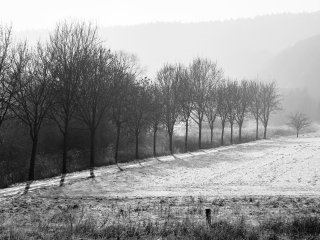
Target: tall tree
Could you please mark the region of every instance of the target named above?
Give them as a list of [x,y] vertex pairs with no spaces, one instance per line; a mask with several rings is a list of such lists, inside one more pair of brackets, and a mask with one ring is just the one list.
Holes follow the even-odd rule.
[[81,79],[79,83],[79,97],[77,103],[79,119],[87,126],[90,132],[90,170],[91,177],[94,177],[95,155],[95,139],[96,131],[103,117],[109,109],[111,105],[110,87],[111,77],[110,79],[112,57],[110,51],[107,50],[100,46],[88,46],[86,53],[83,57],[81,67]]
[[194,96],[193,94],[193,99],[194,109],[192,119],[197,123],[199,130],[199,138],[198,142],[199,148],[200,150],[201,148],[202,128],[203,120],[205,116],[206,107],[209,96],[211,89],[214,85],[218,78],[220,78],[222,71],[218,68],[216,63],[214,63],[207,59],[195,58],[190,66],[190,77],[192,81],[193,90]]
[[262,102],[261,101],[260,95],[261,87],[262,85],[256,81],[250,81],[249,85],[251,98],[251,102],[249,106],[249,110],[256,122],[256,140],[260,139],[259,138],[259,121],[261,113]]
[[244,80],[245,81],[241,81],[240,85],[238,86],[237,93],[237,98],[236,96],[237,101],[235,107],[236,105],[236,121],[238,125],[239,129],[239,139],[238,137],[240,144],[242,141],[242,129],[245,117],[247,116],[249,109],[250,104],[252,101],[252,93],[250,90],[250,86],[249,82]]
[[205,114],[207,118],[208,124],[210,128],[210,142],[212,147],[213,145],[213,133],[214,125],[217,115],[217,86],[216,86],[212,88],[209,94],[207,103],[206,108]]
[[13,96],[15,92],[15,88],[14,79],[10,77],[9,73],[10,73],[11,58],[10,49],[12,38],[11,31],[11,27],[0,26],[0,127],[6,118],[13,100]]
[[127,124],[130,131],[134,134],[135,138],[135,158],[139,160],[139,138],[141,131],[147,128],[150,122],[149,119],[151,110],[150,99],[151,101],[150,90],[150,86],[149,79],[145,78],[139,81],[132,84],[131,89],[129,93],[130,94],[130,98],[128,110],[128,122]]
[[157,74],[157,79],[159,86],[161,90],[163,101],[163,107],[164,123],[166,127],[169,137],[169,149],[171,154],[173,154],[173,141],[174,127],[178,119],[181,112],[181,108],[179,96],[180,96],[180,88],[179,90],[180,81],[179,68],[182,66],[176,65],[172,65],[166,64],[161,68]]
[[66,23],[58,24],[55,30],[50,36],[48,46],[51,56],[50,70],[55,80],[55,89],[57,96],[57,103],[51,112],[51,117],[56,123],[63,137],[62,175],[67,172],[67,157],[69,134],[71,121],[74,119],[77,108],[79,95],[79,88],[81,73],[82,62],[84,57],[86,49],[90,46],[97,44],[98,40],[95,27],[84,23],[69,23],[71,24]]
[[141,68],[139,64],[135,55],[131,55],[124,52],[119,52],[114,55],[115,59],[114,59],[111,72],[112,74],[111,88],[112,94],[112,120],[116,127],[116,136],[115,157],[114,157],[119,169],[122,170],[118,164],[118,156],[121,130],[124,126],[124,125],[128,120],[128,110],[130,98],[130,90],[136,79],[141,73]]
[[226,104],[228,115],[227,113],[227,118],[229,122],[230,126],[230,131],[231,129],[230,136],[230,143],[233,144],[233,127],[236,120],[236,106],[238,103],[239,99],[237,99],[237,97],[238,85],[236,81],[233,81],[229,80],[228,82],[227,80],[226,93]]
[[183,121],[185,124],[185,150],[187,153],[188,149],[188,140],[189,124],[191,116],[193,109],[194,93],[191,79],[187,68],[181,67],[179,72],[180,76],[180,87],[179,85],[180,91],[180,95],[181,113]]
[[151,86],[150,93],[150,114],[149,118],[152,129],[153,135],[153,156],[156,157],[156,144],[157,144],[156,140],[157,140],[156,136],[159,129],[159,127],[163,119],[163,99],[161,93],[160,87],[157,83],[153,83]]
[[261,91],[260,90],[261,106],[261,110],[260,119],[264,127],[264,139],[266,139],[267,135],[267,129],[270,117],[271,114],[279,110],[280,110],[280,105],[281,101],[277,86],[275,82],[271,82],[271,83],[262,84]]
[[28,180],[34,180],[34,170],[40,129],[44,119],[47,115],[49,110],[54,104],[55,97],[52,92],[53,86],[53,79],[50,73],[48,66],[51,60],[46,50],[39,45],[36,53],[32,53],[27,49],[26,44],[18,46],[14,56],[12,73],[12,77],[15,79],[16,89],[16,93],[14,96],[15,103],[12,107],[12,109],[15,114],[22,122],[28,126],[30,137],[32,141],[32,147]]
[[221,145],[224,145],[224,133],[226,121],[228,117],[227,97],[227,88],[226,83],[227,82],[223,81],[218,85],[217,94],[217,111],[219,115],[221,123]]

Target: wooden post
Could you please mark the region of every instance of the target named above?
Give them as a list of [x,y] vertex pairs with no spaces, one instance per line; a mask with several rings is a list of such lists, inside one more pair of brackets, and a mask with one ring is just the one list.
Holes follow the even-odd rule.
[[210,224],[211,226],[211,209],[205,209],[206,216],[206,220],[209,226]]

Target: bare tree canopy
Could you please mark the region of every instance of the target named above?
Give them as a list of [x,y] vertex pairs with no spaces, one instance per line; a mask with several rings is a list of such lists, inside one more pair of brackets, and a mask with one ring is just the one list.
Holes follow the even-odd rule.
[[159,86],[157,82],[154,82],[150,87],[150,113],[149,119],[153,133],[153,156],[156,156],[157,154],[156,150],[157,140],[156,136],[159,129],[159,127],[163,120],[163,100],[160,87]]
[[181,66],[177,65],[172,65],[166,64],[161,68],[157,74],[157,79],[162,96],[163,100],[163,116],[164,114],[163,120],[167,130],[169,137],[169,148],[171,155],[173,152],[173,139],[174,127],[180,115],[181,111],[180,91],[179,87],[180,81],[180,76],[179,74]]
[[188,139],[189,127],[191,116],[193,110],[194,94],[192,82],[189,69],[188,69],[183,66],[182,65],[179,69],[180,81],[179,87],[180,91],[180,95],[179,100],[180,98],[181,112],[181,116],[182,120],[185,124],[185,150],[187,153],[188,149]]
[[90,161],[91,177],[94,177],[95,147],[95,137],[96,131],[103,117],[111,106],[111,93],[110,89],[111,85],[111,66],[113,58],[109,50],[107,50],[100,46],[94,45],[85,50],[86,54],[83,57],[81,67],[81,76],[79,84],[79,97],[77,103],[77,113],[78,117],[88,128],[90,132]]
[[6,118],[11,105],[13,100],[13,96],[15,92],[15,84],[12,82],[14,79],[10,77],[11,54],[10,49],[12,39],[11,32],[11,27],[0,26],[0,127]]
[[190,77],[192,82],[193,92],[193,113],[191,116],[193,120],[197,123],[199,130],[199,138],[198,142],[199,146],[199,150],[201,148],[202,126],[206,110],[207,102],[211,93],[211,90],[217,83],[222,77],[222,70],[218,68],[217,64],[207,59],[195,58],[190,66]]
[[227,80],[226,93],[226,104],[228,115],[227,113],[227,118],[229,122],[230,126],[230,131],[231,129],[230,136],[230,143],[233,144],[233,127],[236,120],[237,109],[236,107],[238,103],[239,105],[238,92],[238,85],[236,81]]
[[144,78],[132,84],[130,91],[130,98],[128,110],[128,128],[133,134],[135,138],[135,158],[139,160],[139,137],[142,131],[146,129],[150,123],[150,114],[152,105],[151,104],[151,94],[152,94],[151,90],[150,79]]
[[46,50],[38,44],[37,52],[32,52],[28,50],[26,44],[18,46],[15,52],[12,76],[15,80],[16,88],[16,93],[14,96],[15,103],[12,107],[12,109],[15,114],[22,122],[28,126],[31,140],[32,140],[32,148],[29,172],[29,180],[34,180],[34,169],[37,150],[38,138],[41,126],[50,109],[54,105],[55,97],[52,90],[54,83],[48,67],[51,60]]
[[256,140],[258,140],[259,136],[259,122],[261,111],[262,104],[260,96],[260,92],[262,87],[262,84],[256,81],[250,81],[249,88],[250,88],[251,96],[251,103],[249,106],[249,110],[251,114],[254,118],[256,122]]
[[[140,75],[142,71],[140,66],[135,55],[130,54],[123,52],[116,52],[114,55],[114,60],[112,65],[111,76],[111,84],[112,98],[111,102],[112,106],[112,120],[116,127],[116,136],[115,155],[115,159],[117,165],[118,163],[118,157],[121,130],[128,121],[129,117],[128,111],[130,103],[130,91],[136,80]],[[120,170],[122,169],[118,166]]]
[[244,80],[238,85],[238,89],[236,95],[237,102],[235,104],[236,111],[235,118],[239,128],[239,141],[241,144],[242,138],[242,129],[245,118],[248,115],[249,111],[250,104],[252,103],[252,92],[250,88],[250,82]]
[[217,93],[217,111],[219,115],[221,123],[221,139],[220,144],[223,145],[224,145],[224,133],[226,121],[228,117],[229,111],[228,113],[227,96],[227,85],[225,80],[219,83]]
[[84,57],[87,54],[86,51],[100,42],[97,36],[97,29],[90,24],[80,23],[69,23],[65,22],[58,25],[51,35],[48,43],[48,47],[51,57],[50,70],[55,81],[55,89],[57,96],[56,106],[51,110],[51,117],[56,123],[64,138],[62,164],[62,174],[65,174],[67,170],[67,152],[68,148],[69,126],[77,110],[77,102],[79,95],[79,87],[81,75],[81,69]]
[[261,111],[259,116],[262,123],[264,127],[264,139],[266,139],[267,135],[267,128],[269,123],[270,115],[275,112],[279,110],[280,110],[280,105],[281,101],[279,93],[279,91],[275,82],[270,82],[272,83],[262,84],[261,87],[260,91],[261,107]]
[[215,121],[218,113],[217,110],[217,86],[214,86],[214,87],[210,89],[210,92],[207,100],[206,107],[205,116],[206,114],[208,124],[210,129],[210,139],[211,147],[213,144],[213,130]]
[[311,124],[311,122],[308,117],[304,114],[300,112],[296,112],[296,113],[289,116],[289,120],[288,125],[295,129],[296,131],[296,135],[298,139],[300,131],[304,129],[305,128],[309,127]]

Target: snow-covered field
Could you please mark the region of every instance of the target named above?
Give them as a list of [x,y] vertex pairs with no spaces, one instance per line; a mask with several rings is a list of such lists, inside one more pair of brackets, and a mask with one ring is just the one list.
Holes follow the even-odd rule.
[[[217,196],[224,197],[256,195],[309,196],[320,196],[320,137],[308,135],[300,138],[286,137],[260,141],[183,154],[172,156],[161,157],[157,159],[149,159],[140,163],[130,163],[122,165],[123,171],[119,171],[116,166],[103,167],[96,170],[96,179],[88,179],[88,170],[66,176],[64,187],[59,187],[60,178],[35,182],[31,184],[30,191],[48,197],[92,197],[115,198],[171,197],[198,196]],[[18,185],[14,187],[0,190],[0,197],[22,193],[25,185]]]
[[[185,219],[190,219],[194,222],[205,221],[205,209],[211,208],[213,215],[213,219],[231,222],[241,218],[251,225],[257,226],[262,222],[274,219],[291,220],[298,217],[313,216],[320,218],[320,138],[318,134],[308,135],[298,139],[291,137],[285,137],[217,148],[190,153],[144,160],[140,162],[124,164],[120,166],[125,170],[121,171],[115,166],[102,167],[95,170],[96,179],[88,179],[89,171],[70,174],[65,177],[65,185],[60,187],[60,177],[32,182],[28,194],[22,194],[26,184],[21,184],[5,189],[0,190],[0,239],[2,230],[9,233],[14,228],[24,236],[26,232],[38,236],[39,232],[43,235],[61,231],[61,227],[85,224],[88,219],[94,219],[96,226],[112,226],[120,223],[124,226],[130,226],[134,223],[138,226],[147,222],[181,221]],[[57,224],[64,220],[63,224]]]

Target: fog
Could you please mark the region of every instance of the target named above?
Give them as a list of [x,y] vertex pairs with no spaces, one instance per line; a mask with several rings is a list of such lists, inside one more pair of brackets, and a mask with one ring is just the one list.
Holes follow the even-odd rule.
[[[292,112],[301,110],[314,118],[318,118],[319,100],[318,90],[320,86],[319,80],[320,70],[319,66],[320,52],[320,11],[311,13],[289,14],[276,14],[242,19],[210,22],[184,23],[171,22],[165,23],[152,23],[128,26],[102,27],[98,25],[100,34],[106,46],[114,50],[122,50],[136,54],[146,70],[145,72],[149,77],[154,78],[158,70],[166,63],[180,62],[187,65],[195,57],[206,57],[216,61],[224,71],[225,76],[240,80],[245,79],[259,79],[263,81],[277,81],[278,85],[282,90],[283,98],[283,111],[279,111],[278,118],[281,119]],[[46,40],[49,30],[39,30],[19,31],[16,36],[20,39],[28,39],[29,43],[34,43],[39,39]],[[294,104],[297,100],[300,104]]]

